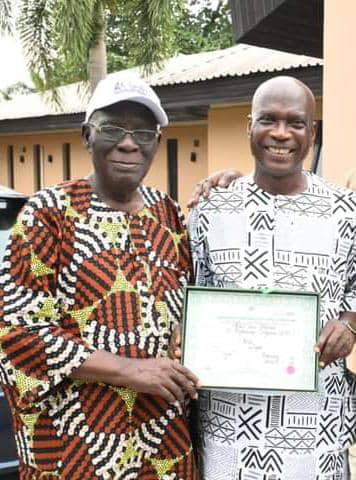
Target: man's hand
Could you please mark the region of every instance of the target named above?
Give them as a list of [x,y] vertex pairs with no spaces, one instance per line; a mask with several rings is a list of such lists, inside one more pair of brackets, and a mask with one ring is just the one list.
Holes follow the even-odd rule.
[[120,374],[121,379],[120,384],[130,387],[139,392],[162,396],[168,402],[183,401],[186,393],[195,400],[198,396],[197,389],[199,386],[199,380],[192,372],[178,362],[167,358],[139,359],[121,358],[122,364]]
[[320,353],[319,364],[321,368],[324,368],[325,366],[339,358],[344,358],[350,354],[356,339],[356,337],[340,320],[332,319],[327,322],[327,323],[320,333],[319,339],[315,347],[315,352]]
[[176,360],[165,358],[135,359],[124,357],[102,350],[95,350],[82,365],[71,373],[70,377],[74,379],[83,379],[106,383],[112,385],[132,388],[139,392],[155,395],[159,395],[169,402],[177,400],[182,401],[186,393],[193,399],[197,398],[197,388],[201,387],[198,379],[190,370],[183,366]]
[[214,173],[205,179],[197,183],[195,189],[192,194],[186,206],[190,209],[197,205],[201,196],[204,198],[208,198],[212,188],[218,186],[222,187],[226,187],[234,180],[242,176],[240,172],[234,169],[227,170],[218,171]]

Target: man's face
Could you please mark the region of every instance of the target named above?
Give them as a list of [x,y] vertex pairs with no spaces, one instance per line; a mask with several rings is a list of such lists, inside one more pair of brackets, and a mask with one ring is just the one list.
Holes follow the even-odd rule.
[[303,162],[314,139],[313,113],[311,104],[303,89],[297,86],[284,89],[279,89],[271,86],[256,99],[248,127],[251,150],[256,162],[256,171],[272,176],[286,176],[301,170]]
[[94,112],[88,123],[93,126],[86,127],[84,131],[92,153],[93,163],[96,175],[100,181],[100,185],[112,193],[118,192],[122,195],[128,194],[135,191],[147,173],[150,167],[158,146],[159,139],[153,135],[153,140],[145,144],[139,143],[129,133],[119,140],[115,139],[115,134],[112,138],[104,133],[105,129],[101,131],[100,127],[120,127],[127,130],[142,130],[157,131],[157,123],[152,113],[142,105],[134,102],[124,101],[109,109]]

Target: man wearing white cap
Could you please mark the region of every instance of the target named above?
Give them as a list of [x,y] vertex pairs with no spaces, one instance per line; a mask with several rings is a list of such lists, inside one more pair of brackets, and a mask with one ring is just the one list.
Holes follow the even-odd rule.
[[184,402],[187,394],[194,399],[197,395],[198,379],[190,371],[167,357],[172,331],[179,321],[182,304],[182,291],[190,272],[190,260],[184,221],[177,205],[166,195],[141,183],[149,169],[160,141],[160,126],[167,126],[168,120],[158,98],[151,88],[140,79],[111,75],[100,83],[89,104],[82,132],[84,143],[92,156],[94,172],[90,177],[68,182],[40,191],[31,198],[20,215],[5,254],[0,280],[0,378],[12,408],[19,455],[21,479],[84,479],[197,480],[198,476],[185,417]]

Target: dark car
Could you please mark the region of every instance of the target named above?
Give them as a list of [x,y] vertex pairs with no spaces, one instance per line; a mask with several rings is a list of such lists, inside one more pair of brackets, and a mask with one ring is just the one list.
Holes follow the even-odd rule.
[[[17,479],[18,463],[14,438],[12,427],[12,423],[11,416],[7,402],[0,386],[0,479],[13,480]],[[23,194],[14,191],[5,187],[0,186],[0,264],[2,261],[11,228],[15,221],[18,213],[28,198]]]

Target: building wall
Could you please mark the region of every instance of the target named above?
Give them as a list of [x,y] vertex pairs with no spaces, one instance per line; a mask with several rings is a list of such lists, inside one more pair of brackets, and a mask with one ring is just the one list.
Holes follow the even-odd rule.
[[344,0],[340,2],[333,0],[325,0],[324,41],[324,81],[323,86],[324,90],[323,105],[325,121],[323,135],[324,139],[323,162],[323,175],[329,179],[343,185],[350,171],[356,168],[355,137],[355,122],[356,100],[355,88],[356,66],[356,58],[353,52],[355,36],[356,0]]
[[80,141],[79,131],[69,131],[71,132],[50,133],[39,133],[24,135],[0,136],[0,183],[10,186],[8,179],[9,174],[7,153],[9,145],[14,147],[14,188],[17,190],[27,194],[32,194],[36,189],[36,180],[34,152],[34,145],[40,145],[40,159],[40,185],[43,187],[57,183],[63,180],[63,143],[70,143],[71,147],[71,169],[73,178],[87,174],[90,170],[90,158]]
[[[323,106],[325,119],[323,134],[324,139],[323,164],[323,175],[334,182],[345,185],[348,177],[356,168],[355,137],[355,122],[356,100],[355,86],[356,66],[356,58],[352,51],[355,35],[356,4],[354,0],[343,0],[342,4],[333,0],[325,0],[324,27],[324,87]],[[347,361],[348,367],[356,373],[356,345]]]
[[[10,186],[8,179],[8,164],[7,153],[9,145],[14,147],[14,189],[31,195],[36,189],[35,163],[33,149],[36,144],[40,145],[41,167],[40,177],[42,186],[50,186],[63,180],[63,144],[69,143],[71,151],[71,178],[77,178],[89,174],[91,170],[91,163],[90,156],[81,143],[79,130],[74,131],[51,133],[42,133],[23,135],[0,136],[0,184]],[[176,139],[178,147],[178,200],[184,208],[196,182],[207,175],[208,171],[207,164],[207,128],[205,124],[196,123],[189,125],[178,125],[170,127],[164,130],[157,154],[145,183],[165,191],[168,189],[167,139]],[[196,161],[191,161],[191,152],[196,153]]]

